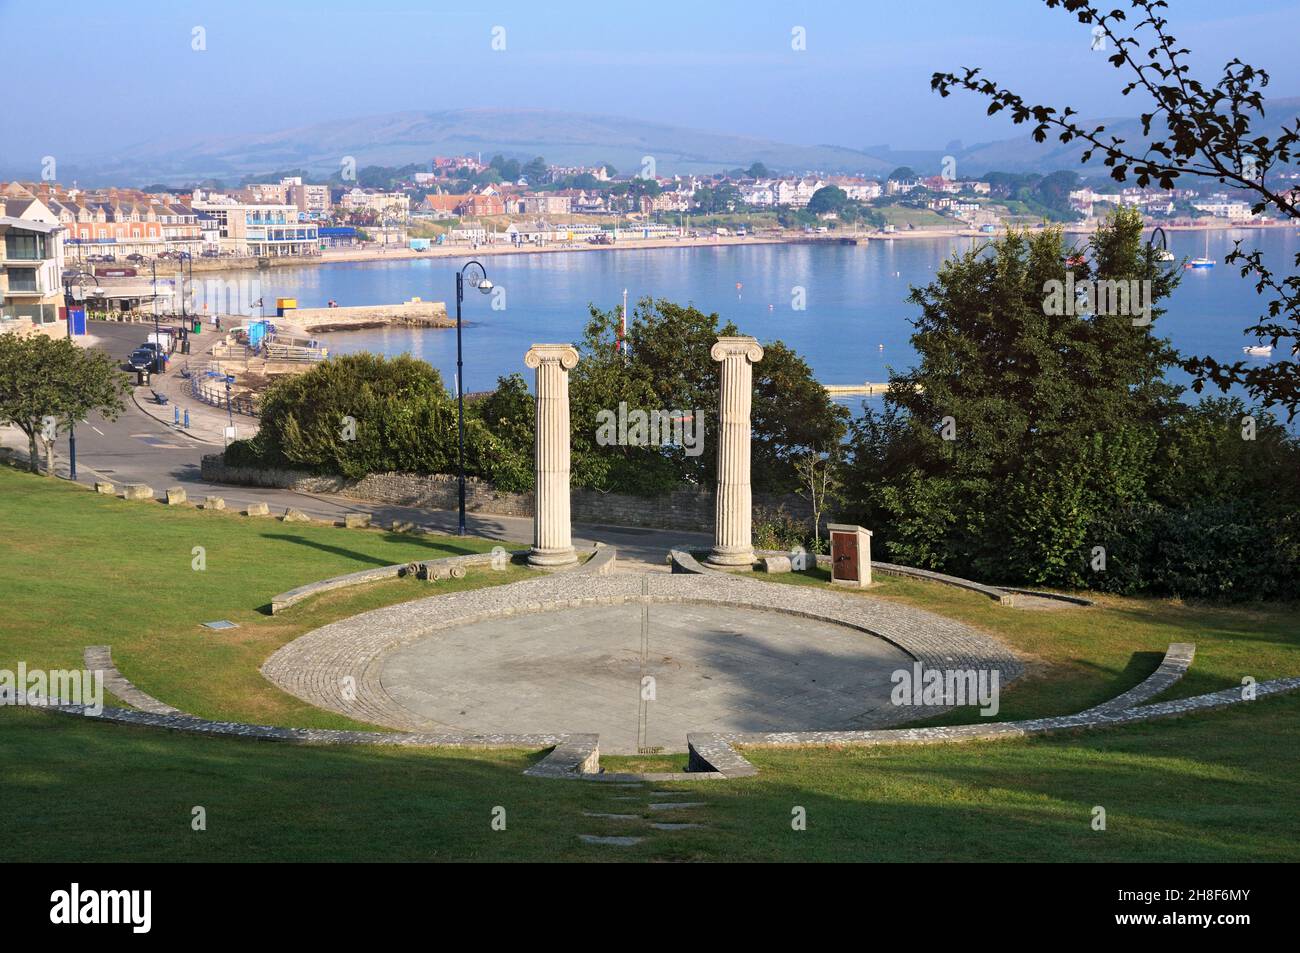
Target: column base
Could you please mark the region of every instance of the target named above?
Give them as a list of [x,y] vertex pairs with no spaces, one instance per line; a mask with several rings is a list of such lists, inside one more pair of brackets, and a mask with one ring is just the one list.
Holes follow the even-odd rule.
[[752,549],[741,551],[730,551],[714,549],[703,561],[704,565],[713,568],[729,571],[752,571],[756,558]]
[[558,549],[541,549],[534,547],[527,556],[527,562],[529,566],[546,569],[561,568],[575,564],[579,561],[575,551],[572,546]]

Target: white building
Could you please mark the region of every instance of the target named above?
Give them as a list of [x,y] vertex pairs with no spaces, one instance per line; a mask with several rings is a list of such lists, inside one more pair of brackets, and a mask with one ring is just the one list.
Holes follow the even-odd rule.
[[63,229],[54,213],[36,198],[10,198],[0,202],[0,331],[8,330],[20,324],[30,326],[54,325],[58,320],[59,307],[63,302],[62,274],[64,262]]

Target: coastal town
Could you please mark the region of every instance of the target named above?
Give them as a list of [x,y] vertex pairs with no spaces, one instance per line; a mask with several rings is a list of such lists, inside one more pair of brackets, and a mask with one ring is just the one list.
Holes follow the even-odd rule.
[[0,40],[10,95],[0,101],[0,834],[24,866],[7,898],[15,935],[213,937],[362,943],[442,912],[416,864],[457,864],[450,917],[496,925],[502,883],[516,875],[528,901],[558,900],[524,864],[586,865],[614,897],[614,863],[677,879],[705,865],[871,864],[872,925],[1000,933],[1046,915],[1079,935],[1185,925],[1248,943],[1253,925],[1289,925],[1283,864],[1300,862],[1300,94],[1296,0],[1253,0],[1249,10],[1189,0],[1017,0],[916,4],[473,4],[122,0],[109,6],[0,4]]
[[[434,156],[425,169],[368,167],[314,183],[305,175],[257,176],[234,188],[210,181],[187,187],[84,187],[45,180],[0,182],[0,230],[10,234],[8,255],[0,272],[0,322],[33,330],[55,326],[70,276],[87,272],[99,281],[95,314],[137,310],[161,297],[168,309],[176,294],[159,295],[156,284],[204,271],[322,262],[480,254],[778,242],[847,242],[996,234],[1010,227],[1040,227],[1048,221],[1085,234],[1110,210],[1136,207],[1148,222],[1168,229],[1258,227],[1281,223],[1232,193],[1202,188],[1122,188],[1113,182],[1084,182],[1074,171],[1035,176],[991,173],[979,178],[958,178],[951,169],[927,176],[902,166],[884,178],[825,174],[774,174],[761,163],[708,176],[620,174],[610,166],[549,166],[540,156],[526,163],[496,155],[486,164],[479,156]],[[1300,196],[1300,179],[1280,186]],[[357,180],[383,182],[380,187],[356,184]]]

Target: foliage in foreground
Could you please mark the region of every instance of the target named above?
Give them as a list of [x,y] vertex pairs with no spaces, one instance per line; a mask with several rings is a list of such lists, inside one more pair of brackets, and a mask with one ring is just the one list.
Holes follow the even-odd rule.
[[[911,300],[923,309],[912,340],[921,358],[917,368],[893,379],[883,412],[868,410],[853,426],[845,481],[851,515],[877,531],[877,542],[893,561],[994,581],[1218,598],[1287,597],[1300,593],[1300,445],[1270,415],[1252,413],[1236,399],[1209,399],[1190,407],[1164,376],[1179,357],[1153,330],[1177,276],[1162,268],[1141,238],[1142,221],[1135,212],[1118,212],[1093,236],[1083,262],[1058,231],[1014,235],[947,261],[929,286],[914,290]],[[1150,325],[1137,324],[1129,313],[1054,314],[1043,302],[1047,282],[1064,280],[1069,269],[1076,279],[1150,281]]]

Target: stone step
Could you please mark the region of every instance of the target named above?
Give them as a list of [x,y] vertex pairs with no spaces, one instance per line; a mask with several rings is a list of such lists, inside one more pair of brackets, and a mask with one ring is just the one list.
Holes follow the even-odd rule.
[[651,811],[663,811],[687,808],[693,808],[707,806],[707,802],[662,802],[658,803],[650,803],[648,806]]
[[635,814],[612,813],[583,811],[583,817],[616,820],[640,820],[642,816]]
[[615,846],[632,846],[641,842],[644,838],[632,836],[606,836],[586,834],[577,834],[578,838],[585,843],[596,845]]
[[701,829],[707,827],[707,825],[695,823],[675,823],[657,822],[650,825],[653,829],[664,831],[674,831],[688,829]]

